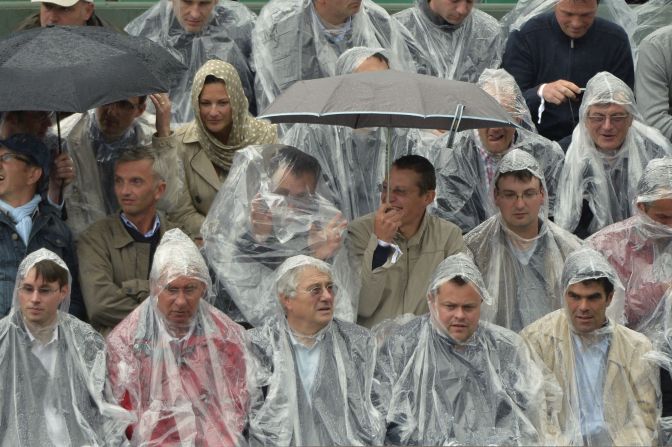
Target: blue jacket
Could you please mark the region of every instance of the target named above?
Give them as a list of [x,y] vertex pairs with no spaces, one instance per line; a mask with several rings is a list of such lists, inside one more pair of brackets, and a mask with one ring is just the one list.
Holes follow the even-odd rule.
[[598,17],[583,37],[576,39],[569,38],[560,28],[553,11],[531,18],[521,29],[510,34],[503,58],[502,67],[514,77],[522,91],[539,133],[546,138],[557,141],[571,134],[578,120],[580,102],[569,101],[557,106],[546,102],[541,124],[537,124],[538,118],[537,114],[540,103],[537,91],[541,84],[563,79],[570,81],[582,88],[598,72],[607,71],[624,81],[632,89],[634,85],[634,69],[630,46],[627,35],[621,27]]
[[0,317],[7,315],[11,309],[16,278],[19,265],[26,255],[41,248],[49,249],[62,258],[68,267],[72,276],[72,287],[70,307],[69,312],[82,319],[85,317],[85,310],[78,281],[78,266],[73,238],[70,230],[60,217],[60,212],[54,207],[43,201],[38,206],[33,216],[33,224],[29,238],[27,247],[15,229],[15,225],[10,216],[0,211]]

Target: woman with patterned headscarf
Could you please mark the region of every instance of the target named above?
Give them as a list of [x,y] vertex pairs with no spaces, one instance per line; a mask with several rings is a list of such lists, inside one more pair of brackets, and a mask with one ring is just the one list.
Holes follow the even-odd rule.
[[245,96],[239,76],[234,67],[228,63],[218,60],[210,60],[203,65],[196,74],[193,83],[191,98],[195,119],[175,132],[179,152],[184,168],[186,185],[191,200],[191,204],[202,223],[220,186],[227,177],[235,152],[250,145],[277,143],[277,133],[276,126],[253,117],[248,111],[248,102]]

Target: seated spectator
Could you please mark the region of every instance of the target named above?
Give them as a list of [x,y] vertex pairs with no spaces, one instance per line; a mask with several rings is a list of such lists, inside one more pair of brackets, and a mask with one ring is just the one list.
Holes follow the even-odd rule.
[[619,324],[623,307],[623,288],[614,270],[600,254],[589,248],[583,248],[568,255],[562,273],[562,285],[564,289],[564,306],[526,327],[521,333],[542,361],[550,380],[556,380],[562,391],[561,395],[549,392],[546,397],[548,406],[557,417],[557,426],[553,428],[558,437],[549,444],[594,446],[613,445],[649,446],[653,444],[657,420],[660,412],[659,399],[658,371],[642,358],[651,348],[651,343],[646,337]]
[[195,116],[194,120],[177,130],[175,137],[178,143],[178,153],[185,171],[186,188],[191,199],[191,208],[198,214],[194,220],[201,224],[209,210],[217,193],[228,174],[236,151],[251,145],[262,144],[274,144],[277,140],[276,126],[264,121],[255,119],[248,111],[248,104],[235,68],[226,62],[211,59],[199,69],[194,79],[191,94],[191,103]]
[[250,146],[236,154],[230,175],[216,199],[203,227],[206,257],[219,283],[218,306],[237,321],[257,327],[262,325],[274,314],[275,300],[272,293],[274,272],[287,258],[300,254],[308,255],[328,262],[333,265],[333,274],[340,287],[336,316],[353,322],[358,287],[358,283],[348,252],[342,248],[342,234],[347,223],[328,198],[320,166],[316,159],[289,145]]
[[422,73],[449,79],[468,82],[476,82],[484,69],[500,67],[503,48],[499,25],[496,19],[487,13],[473,8],[474,4],[473,0],[448,1],[444,0],[417,0],[414,5],[394,15],[397,20],[408,29],[414,40],[418,51],[412,51],[418,70]]
[[165,192],[170,168],[166,166],[166,161],[158,157],[152,149],[146,146],[127,150],[116,160],[114,173],[115,191],[121,211],[96,222],[81,234],[77,246],[80,263],[80,281],[89,320],[96,330],[105,335],[149,296],[149,274],[154,254],[163,234],[174,226],[157,210],[157,205]]
[[503,157],[495,174],[492,193],[495,207],[499,212],[465,236],[465,243],[472,253],[494,302],[484,308],[484,319],[517,332],[538,319],[562,306],[562,293],[559,274],[568,254],[580,247],[581,241],[573,235],[560,228],[548,219],[548,199],[544,175],[539,164],[531,155],[515,148]]
[[569,137],[579,121],[579,109],[585,96],[581,94],[588,81],[599,72],[610,72],[630,87],[634,88],[634,71],[632,55],[628,36],[621,26],[596,16],[599,0],[560,0],[554,3],[553,11],[535,16],[522,25],[520,29],[512,31],[508,39],[501,66],[513,76],[522,91],[539,133],[546,138],[556,141]]
[[40,11],[29,16],[17,25],[15,30],[18,31],[52,25],[71,26],[102,26],[110,28],[115,28],[112,24],[96,15],[95,12],[95,5],[93,0],[31,0],[32,3],[40,2]]
[[334,318],[334,309],[339,290],[331,274],[331,267],[323,261],[302,255],[289,258],[278,268],[275,281],[276,315],[268,319],[263,326],[250,330],[251,349],[259,365],[257,372],[259,386],[263,387],[265,399],[253,407],[250,416],[250,440],[252,444],[289,446],[366,445],[382,445],[384,430],[381,416],[371,402],[371,391],[376,354],[376,341],[369,331],[354,324]]
[[603,254],[616,271],[625,287],[625,311],[627,326],[640,332],[647,333],[647,328],[659,318],[663,309],[658,307],[665,292],[672,284],[672,157],[651,160],[644,171],[637,188],[636,207],[634,216],[621,222],[606,227],[588,239],[588,244]]
[[573,133],[559,182],[554,217],[557,224],[580,237],[584,238],[609,225],[631,217],[633,213],[633,202],[637,194],[637,184],[649,160],[672,154],[672,146],[657,129],[645,125],[636,103],[631,89],[624,83],[609,73],[603,72],[598,74],[588,82],[580,112],[580,121]]
[[22,259],[28,254],[41,248],[46,248],[54,252],[65,261],[75,278],[71,292],[72,301],[69,311],[79,318],[85,318],[85,311],[77,279],[78,269],[76,256],[71,232],[60,217],[60,210],[43,199],[40,193],[45,190],[49,180],[50,153],[46,146],[36,137],[30,134],[15,134],[0,142],[0,243],[3,255],[0,264],[0,316],[8,315],[11,305],[11,298],[18,267]]
[[238,445],[241,441],[248,408],[247,362],[245,355],[242,329],[208,303],[213,298],[212,286],[207,267],[195,244],[180,230],[174,229],[165,233],[156,251],[150,275],[150,296],[113,330],[107,339],[109,353],[107,366],[114,395],[122,405],[136,415],[136,422],[127,429],[126,433],[132,445],[171,447],[189,445],[213,447]]
[[413,40],[408,31],[391,18],[384,8],[369,0],[359,0],[348,2],[337,0],[272,0],[265,4],[261,11],[253,32],[253,65],[256,69],[255,90],[258,111],[262,112],[276,97],[296,81],[328,77],[334,75],[338,57],[347,49],[359,46],[387,49],[392,57],[392,64],[396,69],[415,72],[415,64],[406,43]]
[[497,166],[504,155],[514,148],[530,153],[539,163],[543,170],[547,185],[547,193],[551,208],[555,201],[557,182],[564,160],[564,154],[557,144],[537,134],[523,97],[513,78],[503,69],[494,70],[486,69],[478,80],[478,85],[499,102],[523,128],[504,127],[475,129],[459,132],[452,147],[447,147],[450,136],[448,132],[432,144],[427,155],[437,168],[438,185],[436,202],[432,207],[432,213],[456,224],[466,233],[474,228],[491,216],[489,192]]
[[257,16],[242,3],[228,0],[160,0],[142,14],[131,21],[124,29],[127,33],[148,38],[164,47],[187,67],[181,78],[170,88],[170,98],[173,105],[172,112],[172,120],[176,123],[187,123],[195,118],[191,99],[192,83],[196,73],[204,63],[211,59],[218,59],[230,63],[239,74],[243,89],[249,103],[254,107],[254,74],[250,65],[251,51],[251,33]]
[[[114,189],[114,164],[123,153],[131,148],[151,145],[159,156],[166,159],[165,166],[173,169],[165,175],[174,180],[180,176],[177,165],[177,148],[170,129],[170,102],[165,94],[149,95],[157,112],[154,126],[147,121],[153,117],[145,113],[147,96],[133,97],[102,106],[83,114],[76,114],[65,119],[61,125],[66,148],[71,155],[78,174],[70,187],[65,189],[65,202],[67,213],[67,223],[76,237],[92,224],[117,211],[119,206]],[[174,181],[166,192],[166,198],[158,206],[190,234],[195,236],[200,233],[201,218],[190,207],[189,199],[180,182]]]
[[[387,146],[387,139],[391,136],[392,153],[395,158],[409,152],[408,129],[365,128],[353,129],[349,127],[312,124],[296,124],[283,136],[282,141],[289,145],[294,146],[318,159],[337,206],[349,220],[362,216],[376,210],[379,202],[377,186],[382,182],[386,171],[385,158]],[[338,59],[336,65],[336,75],[385,70],[389,69],[389,52],[382,48],[354,47],[344,52]]]
[[388,333],[380,350],[375,371],[374,396],[386,418],[387,429],[386,444],[403,445],[543,445],[542,419],[544,414],[542,373],[532,359],[530,351],[519,335],[504,328],[479,320],[482,302],[489,303],[490,299],[479,272],[468,255],[461,253],[447,258],[439,264],[430,281],[426,297],[430,314],[414,318],[407,323],[385,328]]
[[0,354],[3,378],[0,388],[2,395],[0,430],[3,445],[20,447],[49,446],[125,445],[124,428],[133,417],[112,402],[112,397],[106,387],[105,340],[88,325],[67,314],[70,298],[72,278],[64,261],[48,249],[39,249],[29,254],[21,263],[18,269],[10,314],[0,320]]
[[346,244],[352,254],[358,258],[356,264],[361,280],[357,323],[368,328],[386,319],[407,313],[421,315],[427,312],[427,303],[421,291],[427,288],[432,271],[444,258],[465,249],[460,229],[453,224],[428,213],[426,208],[435,200],[436,178],[432,164],[425,158],[418,155],[408,155],[395,160],[390,171],[390,178],[381,185],[380,206],[376,212],[368,214],[350,223]]
[[640,44],[638,48],[638,56],[635,79],[635,89],[638,104],[647,123],[658,129],[672,142],[672,59],[670,55],[672,51],[672,25],[668,25],[647,36]]

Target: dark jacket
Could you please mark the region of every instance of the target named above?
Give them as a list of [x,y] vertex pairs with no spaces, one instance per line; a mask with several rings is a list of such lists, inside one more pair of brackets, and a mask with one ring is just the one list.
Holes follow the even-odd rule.
[[68,227],[60,218],[60,211],[47,203],[41,202],[38,206],[33,216],[33,224],[29,238],[27,247],[15,229],[15,224],[7,213],[0,212],[0,317],[8,314],[12,304],[14,288],[19,264],[24,259],[26,255],[41,248],[45,248],[55,253],[64,260],[73,278],[72,283],[71,299],[69,312],[82,320],[85,316],[85,310],[78,281],[78,265],[72,235]]
[[522,91],[539,133],[549,139],[557,141],[571,134],[572,130],[579,121],[578,117],[580,102],[569,101],[557,106],[546,102],[541,124],[537,124],[538,119],[537,114],[540,103],[537,91],[541,84],[563,79],[572,82],[581,88],[585,87],[589,79],[599,72],[608,71],[625,82],[632,89],[634,85],[634,67],[628,37],[621,27],[604,19],[596,18],[593,24],[584,36],[578,39],[571,39],[561,30],[553,11],[532,18],[519,30],[514,31],[510,34],[503,58],[502,67],[514,77]]

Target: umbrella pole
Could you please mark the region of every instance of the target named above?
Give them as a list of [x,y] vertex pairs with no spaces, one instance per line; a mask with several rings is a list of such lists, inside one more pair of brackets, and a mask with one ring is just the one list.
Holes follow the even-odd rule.
[[386,129],[387,138],[386,147],[386,159],[385,157],[386,164],[386,179],[387,183],[386,196],[386,203],[390,203],[390,192],[391,188],[390,181],[390,170],[392,161],[391,160],[391,130],[389,126]]
[[458,130],[460,125],[464,109],[464,105],[458,103],[454,116],[455,116],[451,124],[448,142],[447,143],[447,148],[452,148],[454,142],[455,134]]
[[[56,156],[59,156],[62,152],[61,134],[60,121],[60,114],[57,110],[56,114],[57,136],[58,144],[58,148]],[[59,191],[56,203],[60,204],[63,193],[64,182],[61,179],[60,184]]]

